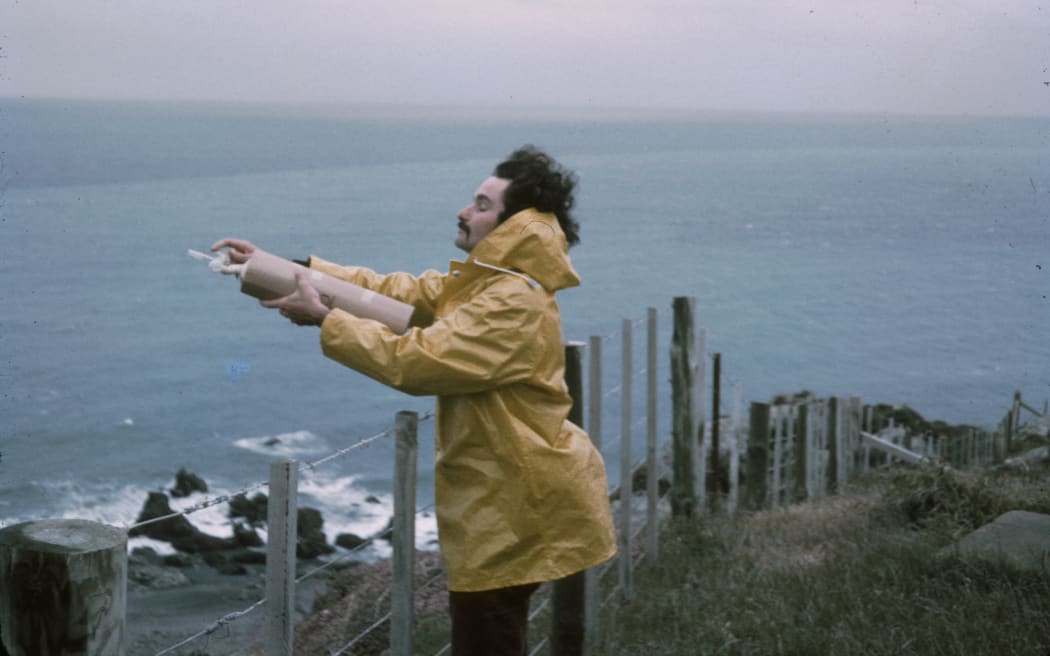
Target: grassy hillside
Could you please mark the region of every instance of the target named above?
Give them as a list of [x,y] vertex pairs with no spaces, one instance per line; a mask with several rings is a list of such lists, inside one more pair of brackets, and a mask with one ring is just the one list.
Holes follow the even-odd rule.
[[[670,522],[663,532],[659,560],[643,563],[635,574],[635,602],[623,606],[614,596],[601,617],[602,640],[593,654],[682,656],[715,655],[870,655],[1045,656],[1050,653],[1050,562],[1042,573],[1021,572],[1001,563],[973,563],[934,556],[938,550],[1010,509],[1050,513],[1050,468],[1043,466],[971,474],[932,467],[898,467],[875,472],[842,494],[771,511]],[[296,654],[326,654],[383,616],[389,608],[389,562],[351,567],[336,574],[314,613],[297,627]],[[433,656],[449,639],[444,587],[437,555],[421,553],[417,568],[416,654]],[[346,654],[384,654],[388,627],[384,626],[348,650]],[[533,645],[547,632],[542,612],[532,626]],[[540,589],[533,606],[541,605],[547,590]]]
[[598,653],[613,655],[650,654],[693,656],[705,654],[889,655],[1046,656],[1050,651],[1050,562],[1041,574],[1015,570],[1001,563],[970,563],[954,558],[935,558],[939,549],[1004,512],[1014,509],[1050,513],[1050,473],[1045,468],[970,474],[932,468],[888,470],[876,473],[845,494],[774,511],[673,523],[667,528],[659,561],[645,565],[636,573],[636,603],[610,609],[603,618],[609,634]]

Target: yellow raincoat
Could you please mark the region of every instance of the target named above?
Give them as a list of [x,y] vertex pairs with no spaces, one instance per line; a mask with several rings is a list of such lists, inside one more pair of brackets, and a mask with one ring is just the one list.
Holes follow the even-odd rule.
[[507,219],[476,245],[465,262],[451,261],[448,274],[430,270],[417,277],[402,273],[380,275],[363,267],[341,267],[313,257],[311,267],[415,306],[413,327],[401,336],[380,323],[334,309],[322,324],[321,343],[325,355],[381,382],[413,395],[437,395],[435,443],[435,502],[441,548],[451,591],[479,591],[558,579],[611,558],[616,552],[603,461],[583,430],[566,419],[572,403],[565,384],[563,338],[554,292],[580,283],[569,259],[564,234],[554,216],[527,209]]

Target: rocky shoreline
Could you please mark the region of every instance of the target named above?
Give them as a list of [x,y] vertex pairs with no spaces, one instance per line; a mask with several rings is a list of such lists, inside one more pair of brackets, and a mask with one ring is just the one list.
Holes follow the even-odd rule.
[[[128,537],[144,537],[170,545],[174,553],[161,554],[150,547],[136,547],[129,553],[126,636],[127,653],[131,656],[157,655],[201,632],[207,633],[168,654],[235,656],[259,653],[258,647],[265,633],[265,612],[260,606],[244,614],[265,596],[265,542],[258,532],[265,527],[268,498],[260,493],[252,497],[238,496],[230,500],[228,513],[233,535],[225,539],[202,532],[184,515],[172,516],[171,499],[209,491],[205,481],[191,472],[179,470],[174,486],[168,490],[150,492]],[[327,542],[321,512],[312,508],[299,508],[297,519],[297,578],[319,567],[328,558],[339,558],[339,546],[345,555],[367,545],[371,540],[352,534],[340,534],[332,545]],[[311,615],[316,597],[325,593],[334,576],[339,580],[371,577],[370,571],[388,566],[381,563],[362,563],[363,557],[347,559],[296,584],[295,621]],[[390,530],[385,530],[378,539],[390,539]]]

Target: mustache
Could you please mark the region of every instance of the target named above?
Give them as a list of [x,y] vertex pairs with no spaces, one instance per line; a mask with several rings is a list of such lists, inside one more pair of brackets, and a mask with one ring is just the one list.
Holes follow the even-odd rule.
[[469,226],[463,221],[458,219],[457,224],[459,229],[461,229],[468,234],[470,233]]

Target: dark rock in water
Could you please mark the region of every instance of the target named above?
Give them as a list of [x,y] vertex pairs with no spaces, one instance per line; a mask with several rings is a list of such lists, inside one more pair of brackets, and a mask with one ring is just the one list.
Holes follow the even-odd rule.
[[227,557],[223,554],[218,552],[209,552],[202,554],[204,562],[213,568],[218,569],[225,565],[228,561]]
[[337,536],[335,542],[336,545],[345,549],[352,550],[357,548],[367,542],[366,539],[351,533],[342,533]]
[[158,565],[162,564],[162,559],[152,547],[136,547],[130,553],[128,559],[128,565],[139,564]]
[[[232,542],[202,533],[182,514],[160,521],[130,529],[128,533],[130,537],[144,535],[153,539],[168,542],[176,549],[188,553],[206,552],[229,548]],[[150,492],[146,502],[136,521],[138,523],[172,514],[168,496],[162,492]]]
[[193,558],[187,554],[177,553],[165,556],[162,561],[163,565],[170,567],[183,568],[191,567],[195,564]]
[[319,510],[311,508],[299,508],[297,516],[297,546],[296,551],[297,557],[305,559],[312,559],[324,554],[334,553],[335,548],[328,544],[323,530],[323,518]]
[[162,589],[176,587],[189,584],[189,579],[179,570],[154,564],[134,563],[129,561],[127,572],[128,581],[152,589]]
[[395,518],[391,517],[383,531],[379,534],[379,538],[392,543],[393,536],[394,530],[394,519]]
[[374,495],[370,495],[365,498],[365,502],[372,504],[379,504],[380,500]]
[[234,522],[233,527],[233,541],[238,545],[244,547],[259,547],[264,545],[263,541],[256,531],[250,526],[238,522]]
[[[129,529],[129,536],[143,535],[158,540],[167,541],[192,534],[196,529],[185,516],[179,515],[165,520]],[[173,514],[167,495],[162,492],[150,492],[136,521],[138,523]]]
[[272,447],[277,445],[281,443],[280,439],[275,437],[271,437],[264,442],[264,445],[268,447]]
[[180,468],[176,474],[176,481],[175,485],[171,490],[172,496],[176,498],[186,497],[195,492],[207,492],[208,488],[206,482],[196,474],[189,472],[184,468]]
[[236,563],[251,565],[265,565],[267,556],[265,552],[248,549],[234,553],[230,560]]
[[244,494],[235,496],[229,503],[228,515],[231,519],[239,517],[243,517],[247,522],[253,526],[257,526],[265,523],[267,519],[268,505],[268,497],[262,493],[258,493],[249,500]]
[[229,562],[215,569],[221,574],[231,576],[242,576],[247,574],[248,570],[241,564],[234,562]]

